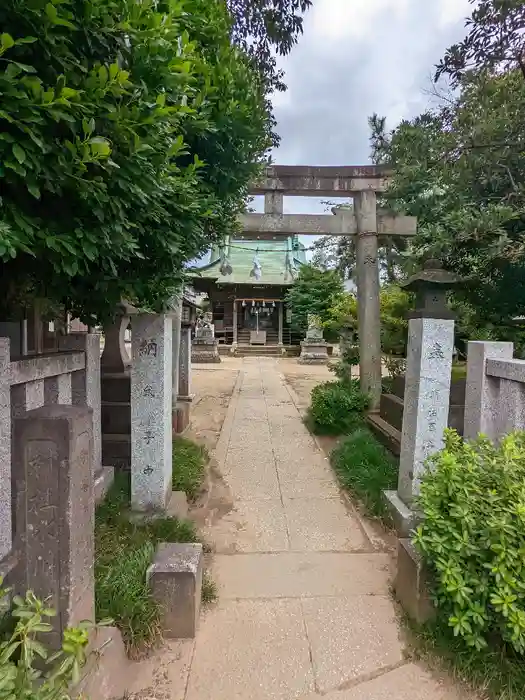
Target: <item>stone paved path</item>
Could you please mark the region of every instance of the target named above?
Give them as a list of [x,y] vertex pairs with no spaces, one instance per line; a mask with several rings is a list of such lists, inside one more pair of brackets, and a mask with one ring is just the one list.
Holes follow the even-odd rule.
[[335,700],[458,700],[466,697],[447,680],[439,679],[407,659],[396,609],[389,592],[392,561],[386,542],[370,536],[371,528],[341,496],[326,459],[302,423],[293,392],[286,384],[275,360],[268,358],[245,358],[214,455],[234,498],[234,509],[205,534],[216,548],[212,571],[219,588],[219,602],[203,614],[196,641],[172,643],[143,665],[139,681],[140,695],[173,700],[309,700],[323,696]]

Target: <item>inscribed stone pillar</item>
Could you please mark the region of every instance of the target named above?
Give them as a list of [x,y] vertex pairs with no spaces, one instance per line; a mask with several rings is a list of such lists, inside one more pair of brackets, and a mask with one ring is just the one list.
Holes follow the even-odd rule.
[[191,400],[191,327],[184,327],[181,329],[179,363],[179,385],[178,400]]
[[454,319],[424,318],[409,319],[407,362],[398,489],[398,494],[405,504],[410,506],[419,492],[420,480],[425,468],[425,463],[428,457],[443,448],[443,434],[448,424],[449,403],[453,348],[454,342]]
[[[93,470],[95,474],[102,468],[102,441],[101,388],[101,373],[100,334],[78,333],[71,333],[59,339],[59,350],[84,351],[86,360],[85,369],[65,376],[70,377],[71,387],[71,400],[64,402],[79,406],[87,406],[92,409],[93,417]],[[67,390],[64,385],[60,398],[65,399],[64,395]],[[66,379],[58,378],[63,382],[67,383]],[[57,403],[64,403],[60,399]]]
[[172,450],[172,318],[165,314],[138,314],[132,318],[131,414],[131,474],[132,508],[143,511],[165,508],[171,488]]
[[11,483],[11,419],[10,396],[10,342],[8,338],[0,338],[0,561],[10,552],[12,544]]
[[498,415],[498,389],[499,383],[486,374],[486,360],[491,359],[504,360],[513,358],[513,344],[509,342],[492,342],[470,341],[468,345],[467,366],[467,377],[465,398],[464,439],[475,439],[480,432],[493,439],[497,436]]
[[283,302],[277,302],[278,306],[278,344],[283,346]]
[[356,248],[359,339],[360,361],[360,382],[362,391],[370,396],[370,407],[373,411],[378,409],[381,392],[381,359],[380,326],[379,281],[377,226],[376,195],[374,191],[362,191],[353,199],[357,225]]
[[40,599],[49,601],[49,606],[58,610],[57,625],[50,636],[52,646],[59,649],[63,630],[84,620],[94,620],[94,510],[93,477],[90,467],[92,460],[92,410],[86,407],[51,405],[29,411],[14,420],[14,447],[13,462],[16,498],[16,549],[19,563],[15,575],[15,587],[20,594],[31,588]]

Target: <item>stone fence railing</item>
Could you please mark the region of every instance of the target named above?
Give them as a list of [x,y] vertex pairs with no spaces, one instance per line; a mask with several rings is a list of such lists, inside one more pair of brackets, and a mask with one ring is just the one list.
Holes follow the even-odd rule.
[[[0,562],[11,552],[15,536],[12,511],[16,501],[16,476],[13,472],[12,459],[12,427],[14,419],[33,409],[52,404],[87,406],[93,411],[93,462],[91,466],[94,478],[100,477],[101,464],[100,407],[100,336],[95,334],[76,333],[59,338],[59,352],[11,361],[10,356],[10,342],[8,338],[0,338]],[[35,465],[34,479],[38,479],[38,465]],[[40,484],[40,488],[45,488],[45,484]]]
[[468,358],[465,403],[465,418],[464,437],[473,440],[479,433],[483,433],[493,440],[497,439],[503,435],[517,429],[521,430],[525,429],[525,360],[513,359],[513,344],[509,342],[468,342]]

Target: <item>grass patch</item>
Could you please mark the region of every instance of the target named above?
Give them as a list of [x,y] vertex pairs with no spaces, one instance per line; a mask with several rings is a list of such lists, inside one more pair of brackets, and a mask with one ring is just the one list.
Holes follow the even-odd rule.
[[190,500],[195,499],[201,486],[204,476],[205,468],[208,458],[207,452],[205,448],[184,437],[177,437],[173,439],[172,480],[172,489],[175,491],[184,491]]
[[160,633],[158,608],[151,596],[146,581],[146,572],[152,560],[158,542],[197,542],[198,538],[194,527],[191,523],[167,517],[161,517],[147,521],[134,521],[129,519],[130,481],[128,474],[116,474],[115,481],[105,501],[97,507],[95,521],[95,591],[96,619],[112,618],[121,631],[128,648],[132,652],[155,643]]
[[437,660],[458,679],[480,690],[492,700],[523,700],[525,684],[525,660],[506,648],[490,648],[479,651],[467,647],[461,640],[453,636],[452,629],[436,624],[416,627],[408,620],[410,635],[414,653],[430,662]]
[[332,466],[342,486],[349,491],[363,503],[368,513],[374,516],[386,517],[387,511],[381,492],[386,489],[395,489],[397,485],[398,467],[392,455],[381,445],[367,428],[362,425],[350,435],[344,438],[333,451],[330,457]]

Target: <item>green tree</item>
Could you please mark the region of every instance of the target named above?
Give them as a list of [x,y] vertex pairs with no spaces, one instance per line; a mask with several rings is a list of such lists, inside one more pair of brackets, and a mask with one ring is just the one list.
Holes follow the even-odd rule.
[[266,87],[250,59],[231,42],[232,21],[223,0],[82,0],[5,0],[0,7],[0,89],[2,96],[0,115],[1,208],[0,213],[0,292],[2,317],[36,296],[60,302],[88,321],[108,316],[122,296],[145,308],[160,309],[181,281],[185,262],[203,253],[210,243],[232,231],[246,200],[247,189],[269,147],[270,118],[266,102]]
[[525,303],[525,188],[525,132],[523,128],[525,101],[521,71],[515,69],[495,76],[486,71],[465,75],[458,96],[449,99],[444,106],[402,123],[390,133],[378,127],[372,134],[373,145],[394,170],[394,182],[387,195],[390,205],[419,218],[418,235],[413,243],[407,269],[430,256],[440,257],[447,268],[462,276],[466,282],[453,296],[476,312],[477,325],[503,326],[511,317],[522,314]]
[[437,67],[435,79],[439,80],[443,75],[449,76],[456,87],[469,71],[483,69],[500,72],[518,68],[525,79],[525,3],[520,0],[468,0],[476,6],[466,24],[469,31],[465,39],[461,42],[450,47]]
[[338,295],[343,294],[343,284],[340,276],[336,271],[319,269],[312,265],[303,265],[296,280],[287,293],[286,301],[292,313],[292,325],[297,331],[304,332],[308,325],[307,317],[311,314],[318,315],[323,323],[328,320],[330,309]]

